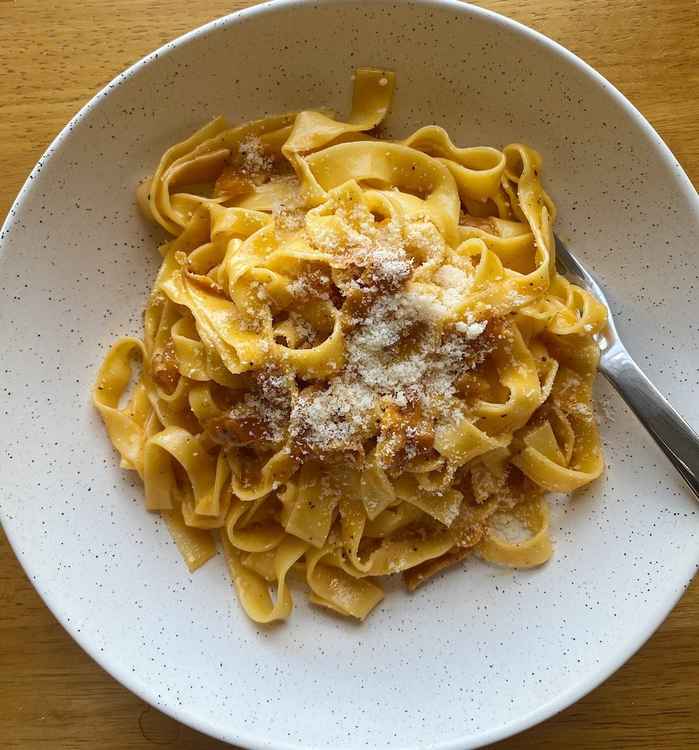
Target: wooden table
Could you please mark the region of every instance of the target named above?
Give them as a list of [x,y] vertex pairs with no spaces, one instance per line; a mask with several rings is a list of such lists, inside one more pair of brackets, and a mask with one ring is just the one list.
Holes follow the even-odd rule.
[[[232,0],[61,0],[0,0],[0,146],[4,158],[0,175],[0,219],[4,217],[32,166],[64,123],[107,81],[147,52],[183,32],[249,3]],[[137,750],[159,744],[176,750],[213,750],[224,747],[150,708],[107,675],[71,640],[42,603],[16,561],[3,534],[0,538],[0,746],[6,750],[63,749]],[[699,2],[691,0],[491,0],[479,4],[504,13],[551,36],[588,61],[619,88],[638,106],[673,150],[696,185],[699,181]],[[671,616],[638,655],[595,692],[548,722],[496,746],[500,749],[625,748],[661,750],[699,748],[699,582],[695,581]]]

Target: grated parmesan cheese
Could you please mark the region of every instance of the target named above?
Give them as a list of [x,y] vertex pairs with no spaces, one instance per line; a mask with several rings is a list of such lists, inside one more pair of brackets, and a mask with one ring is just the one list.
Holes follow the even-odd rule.
[[461,333],[464,333],[469,340],[477,339],[484,331],[487,325],[486,321],[467,323],[460,321],[455,324],[456,330]]
[[[408,222],[373,214],[363,202],[339,196],[302,222],[310,244],[334,258],[332,281],[344,299],[339,301],[345,333],[345,365],[325,382],[308,383],[293,403],[287,426],[293,442],[303,455],[330,456],[350,453],[363,456],[363,443],[380,432],[383,409],[390,404],[408,414],[415,409],[428,421],[449,416],[458,405],[455,382],[484,358],[486,349],[473,343],[486,330],[487,322],[468,319],[454,324],[451,310],[461,301],[472,283],[471,273],[455,265],[442,263],[446,246],[434,223],[421,218]],[[307,270],[289,283],[287,289],[300,302],[322,298],[329,301],[330,278],[315,278],[319,271]],[[401,454],[408,461],[417,454],[419,434],[406,423]],[[313,345],[317,340],[298,314],[289,315],[299,338],[296,346]],[[435,271],[425,276],[426,282],[411,281],[416,267],[434,261]],[[278,222],[288,207],[275,208],[275,218]]]
[[241,170],[249,174],[258,174],[268,172],[272,169],[273,163],[273,158],[265,154],[263,145],[260,139],[252,136],[250,136],[241,141],[239,148],[239,154],[241,161]]

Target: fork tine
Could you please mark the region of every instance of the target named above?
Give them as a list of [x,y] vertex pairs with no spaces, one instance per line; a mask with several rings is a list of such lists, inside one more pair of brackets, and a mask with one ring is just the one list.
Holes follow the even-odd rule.
[[565,249],[558,237],[554,233],[556,256],[555,260],[556,262],[556,266],[559,273],[564,274],[570,272],[565,263]]
[[608,305],[606,297],[600,286],[593,276],[584,268],[578,260],[559,238],[555,234],[557,264],[560,268],[560,272],[571,281],[586,288],[590,291],[602,302]]
[[577,276],[582,280],[586,280],[586,273],[577,260],[557,235],[555,235],[556,251],[556,260],[561,269],[564,274],[571,274]]
[[586,289],[596,297],[598,301],[605,305],[608,309],[610,324],[611,325],[612,312],[609,301],[602,288],[593,275],[586,270],[574,255],[557,236],[555,236],[557,261],[561,274],[571,282],[580,286]]

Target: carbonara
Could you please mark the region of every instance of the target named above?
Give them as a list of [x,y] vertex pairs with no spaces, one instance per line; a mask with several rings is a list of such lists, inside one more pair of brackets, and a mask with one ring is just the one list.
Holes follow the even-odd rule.
[[213,556],[220,542],[243,610],[259,624],[288,618],[293,607],[290,585],[305,582],[312,603],[361,620],[382,600],[381,577],[401,572],[409,590],[470,555],[516,569],[540,565],[552,555],[545,491],[570,492],[599,477],[604,465],[590,397],[599,353],[592,336],[606,325],[604,307],[556,273],[552,227],[556,208],[540,183],[540,154],[525,145],[458,148],[440,126],[427,125],[403,140],[383,139],[380,129],[394,93],[393,73],[363,68],[355,73],[351,115],[345,122],[326,111],[307,111],[262,119],[233,127],[220,117],[165,152],[152,178],[139,191],[140,207],[172,237],[159,248],[163,259],[146,308],[144,339],[122,338],[113,345],[99,371],[93,397],[123,467],[138,473],[144,483],[146,508],[160,512],[191,572]]

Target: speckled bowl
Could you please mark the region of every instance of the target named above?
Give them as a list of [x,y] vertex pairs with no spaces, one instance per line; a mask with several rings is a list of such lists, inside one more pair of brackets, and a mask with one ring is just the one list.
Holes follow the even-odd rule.
[[563,48],[506,18],[456,2],[355,2],[283,2],[265,4],[198,29],[145,58],[101,91],[64,129],[32,172],[2,231],[0,288],[2,403],[2,522],[26,571],[50,608],[82,647],[118,680],[155,706],[202,731],[249,748],[425,748],[451,750],[476,747],[522,730],[572,703],[622,665],[666,616],[695,571],[699,556],[697,507],[670,466],[609,389],[600,382],[607,471],[603,481],[554,508],[555,559],[541,569],[519,573],[472,561],[411,595],[395,590],[363,626],[342,621],[306,605],[302,596],[288,625],[259,629],[243,616],[220,558],[190,577],[161,522],[144,510],[140,484],[120,469],[88,395],[104,350],[117,335],[140,332],[140,314],[158,261],[154,235],[134,208],[134,186],[152,170],[162,150],[220,111],[235,121],[315,104],[347,110],[353,66],[367,64],[397,69],[398,89],[390,126],[396,135],[432,122],[446,126],[458,143],[500,145],[521,139],[543,152],[545,182],[560,208],[558,231],[601,277],[611,293],[627,345],[662,389],[699,425],[698,329],[686,306],[696,308],[699,201],[678,163],[641,115],[605,80]]

